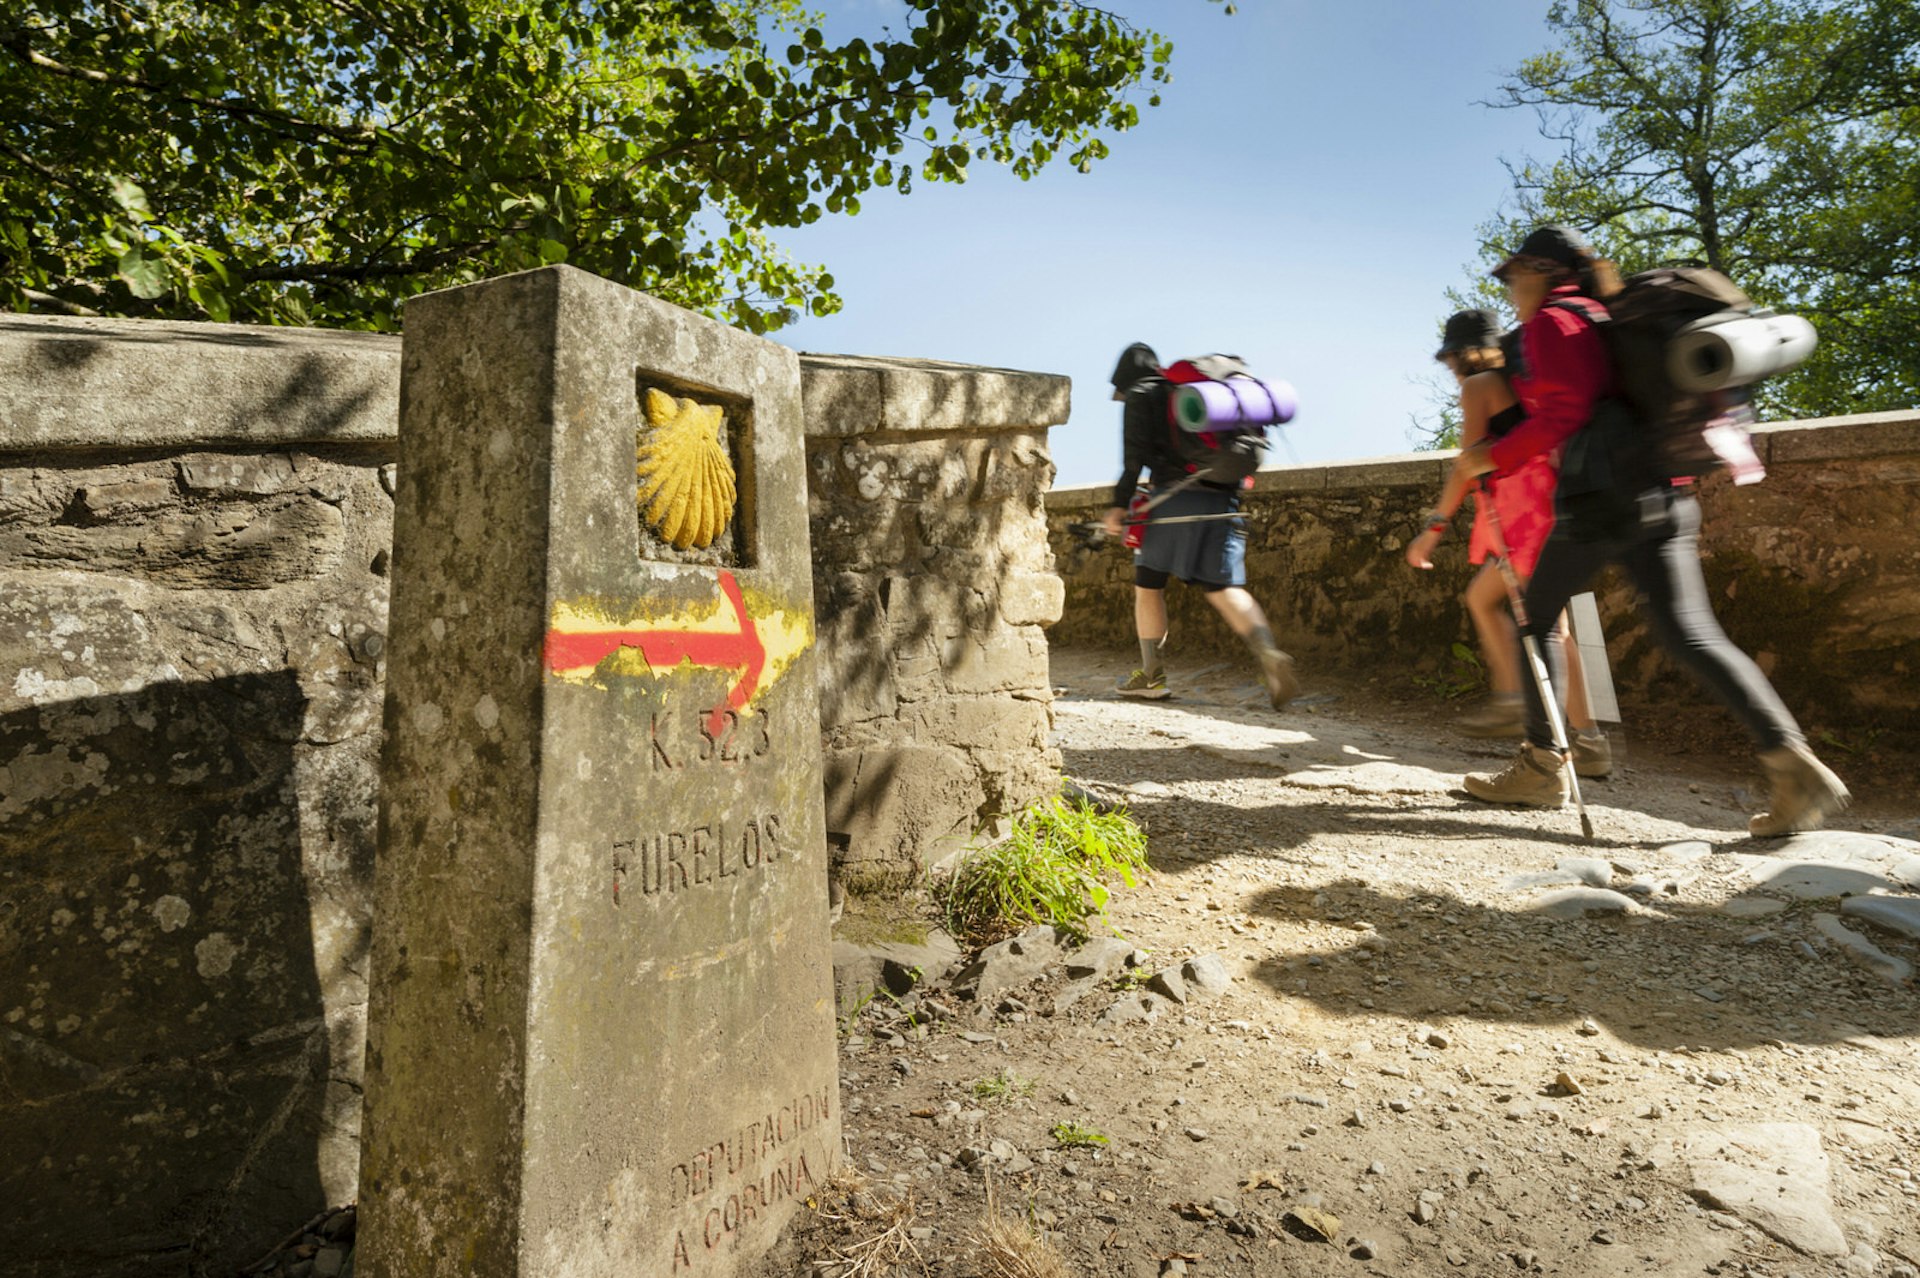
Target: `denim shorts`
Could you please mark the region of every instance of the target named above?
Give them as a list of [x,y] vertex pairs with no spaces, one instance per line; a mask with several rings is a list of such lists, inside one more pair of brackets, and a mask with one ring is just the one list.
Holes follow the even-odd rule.
[[1164,524],[1161,520],[1187,516],[1237,514],[1240,506],[1238,492],[1200,487],[1173,495],[1151,512],[1140,548],[1135,553],[1136,581],[1142,569],[1208,588],[1245,586],[1246,525],[1242,518],[1209,519],[1195,522]]

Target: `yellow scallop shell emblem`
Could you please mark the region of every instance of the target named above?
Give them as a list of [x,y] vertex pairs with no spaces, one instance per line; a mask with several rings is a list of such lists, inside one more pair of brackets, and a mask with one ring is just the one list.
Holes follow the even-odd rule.
[[734,469],[719,436],[725,417],[720,406],[704,405],[649,388],[643,404],[649,429],[643,436],[638,458],[638,505],[648,523],[677,549],[706,548],[726,528],[732,517],[736,493]]

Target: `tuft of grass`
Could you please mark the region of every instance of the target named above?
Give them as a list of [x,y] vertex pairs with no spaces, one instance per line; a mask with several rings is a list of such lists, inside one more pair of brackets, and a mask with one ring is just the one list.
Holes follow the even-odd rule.
[[987,1205],[974,1236],[984,1267],[985,1278],[1071,1278],[1065,1262],[1053,1245],[1024,1218],[1009,1217],[1001,1212],[995,1184],[989,1179],[987,1186]]
[[1051,1130],[1051,1135],[1058,1144],[1064,1147],[1106,1147],[1109,1143],[1109,1138],[1098,1131],[1070,1121],[1063,1121],[1055,1124]]
[[976,1080],[971,1086],[971,1093],[977,1100],[998,1100],[1031,1095],[1036,1085],[1035,1080],[1018,1076],[1003,1068],[996,1075]]
[[966,859],[942,887],[940,898],[951,932],[974,939],[990,938],[1029,923],[1055,924],[1084,939],[1089,918],[1097,916],[1118,934],[1106,915],[1110,877],[1134,888],[1148,872],[1145,834],[1126,812],[1102,812],[1085,802],[1054,795],[1036,801],[1016,816],[1007,839]]
[[1453,700],[1471,694],[1486,685],[1486,672],[1477,654],[1465,644],[1457,641],[1451,645],[1450,652],[1456,663],[1451,675],[1431,676],[1414,676],[1412,682],[1417,686],[1427,690],[1444,700]]

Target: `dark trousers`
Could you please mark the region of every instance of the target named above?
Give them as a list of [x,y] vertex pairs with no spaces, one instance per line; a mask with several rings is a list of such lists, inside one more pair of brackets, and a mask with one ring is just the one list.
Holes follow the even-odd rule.
[[[1696,500],[1683,490],[1662,488],[1641,494],[1641,522],[1616,537],[1578,541],[1563,521],[1550,535],[1525,592],[1524,605],[1531,623],[1527,629],[1549,656],[1555,688],[1565,687],[1561,648],[1546,638],[1566,605],[1606,564],[1619,563],[1640,594],[1645,617],[1660,644],[1735,714],[1762,752],[1804,739],[1800,727],[1758,667],[1728,639],[1712,612],[1697,549],[1701,514]],[[1552,747],[1551,729],[1534,679],[1522,681],[1526,699],[1528,740],[1540,748]]]

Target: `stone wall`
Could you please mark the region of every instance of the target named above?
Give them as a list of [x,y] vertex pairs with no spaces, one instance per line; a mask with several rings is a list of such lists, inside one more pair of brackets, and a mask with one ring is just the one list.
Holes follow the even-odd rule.
[[[1703,484],[1703,558],[1716,609],[1730,636],[1755,656],[1803,722],[1857,742],[1886,733],[1920,747],[1920,536],[1920,413],[1902,412],[1763,426],[1755,441],[1770,474],[1762,484],[1736,488],[1720,475]],[[1343,465],[1280,468],[1261,472],[1247,502],[1251,527],[1247,564],[1250,587],[1266,608],[1284,645],[1313,662],[1375,669],[1388,676],[1442,672],[1451,643],[1473,640],[1458,596],[1469,578],[1463,510],[1429,573],[1410,570],[1402,555],[1436,496],[1452,453],[1414,454]],[[1130,559],[1116,548],[1080,552],[1066,526],[1098,516],[1108,497],[1105,487],[1054,491],[1047,498],[1052,538],[1068,587],[1063,619],[1049,634],[1054,645],[1110,647],[1120,670],[1133,650]],[[1703,697],[1653,643],[1623,577],[1611,570],[1596,587],[1616,680],[1627,705],[1654,706],[1664,697]],[[1170,590],[1174,630],[1170,656],[1175,664],[1194,651],[1240,651],[1197,592]]]
[[1058,757],[1048,746],[1052,706],[1044,628],[1059,617],[1063,590],[1048,553],[1043,497],[1053,475],[1045,431],[1068,416],[1068,378],[913,361],[811,357],[803,365],[816,600],[823,657],[821,710],[826,752],[827,811],[842,880],[855,887],[906,878],[996,814],[1010,812],[1057,785]]
[[[205,325],[0,317],[0,940],[0,1256],[49,1277],[233,1272],[319,1208],[355,1196],[400,346],[394,337]],[[1066,417],[1065,379],[929,363],[804,357],[823,686],[844,854],[872,862],[912,860],[935,838],[1052,784],[1043,624],[1059,607],[1044,536],[1045,427]]]

